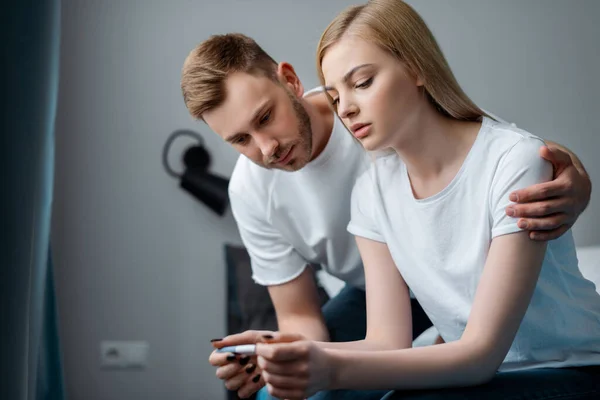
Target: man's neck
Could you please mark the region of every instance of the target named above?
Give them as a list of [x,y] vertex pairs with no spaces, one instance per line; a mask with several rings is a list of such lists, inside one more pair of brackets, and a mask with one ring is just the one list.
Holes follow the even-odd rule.
[[312,133],[312,152],[311,161],[319,156],[325,148],[331,136],[333,130],[334,120],[334,116],[327,99],[324,93],[318,93],[302,99],[303,104],[310,118]]

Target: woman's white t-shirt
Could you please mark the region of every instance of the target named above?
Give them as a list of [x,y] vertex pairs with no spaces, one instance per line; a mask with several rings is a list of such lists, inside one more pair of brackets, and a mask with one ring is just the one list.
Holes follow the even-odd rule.
[[[485,118],[477,137],[459,172],[448,186],[436,195],[420,200],[414,198],[405,165],[395,153],[379,157],[357,181],[352,194],[352,216],[347,229],[355,235],[386,243],[400,273],[446,342],[458,340],[464,331],[492,239],[498,236],[520,231],[517,225],[518,219],[506,215],[505,208],[510,204],[509,193],[552,178],[552,166],[538,155],[543,141],[536,136],[512,126]],[[549,242],[538,282],[528,309],[500,370],[511,370],[538,367],[556,367],[600,364],[600,295],[596,292],[594,284],[583,277],[578,268],[574,242],[570,231],[557,239]]]

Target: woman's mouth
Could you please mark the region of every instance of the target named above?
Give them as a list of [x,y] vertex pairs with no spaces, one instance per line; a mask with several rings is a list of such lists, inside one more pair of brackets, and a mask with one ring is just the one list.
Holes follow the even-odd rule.
[[365,137],[369,134],[371,126],[371,124],[368,124],[359,123],[351,125],[351,130],[353,134],[357,139],[361,139]]

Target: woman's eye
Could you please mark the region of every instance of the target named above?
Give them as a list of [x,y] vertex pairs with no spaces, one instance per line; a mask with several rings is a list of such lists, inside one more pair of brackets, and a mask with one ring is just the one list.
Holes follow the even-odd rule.
[[332,101],[332,105],[336,106],[339,102],[339,98],[333,98]]
[[359,83],[357,83],[355,87],[358,88],[366,88],[370,86],[373,80],[372,76],[371,78],[365,80]]
[[271,112],[269,111],[260,119],[259,123],[262,125],[268,122],[270,118]]

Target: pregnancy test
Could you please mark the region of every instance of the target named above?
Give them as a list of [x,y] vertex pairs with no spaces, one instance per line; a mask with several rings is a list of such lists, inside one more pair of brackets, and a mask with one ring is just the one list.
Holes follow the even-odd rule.
[[233,353],[245,355],[255,355],[256,353],[256,345],[252,344],[251,344],[246,345],[228,346],[218,349],[217,350],[218,353]]

